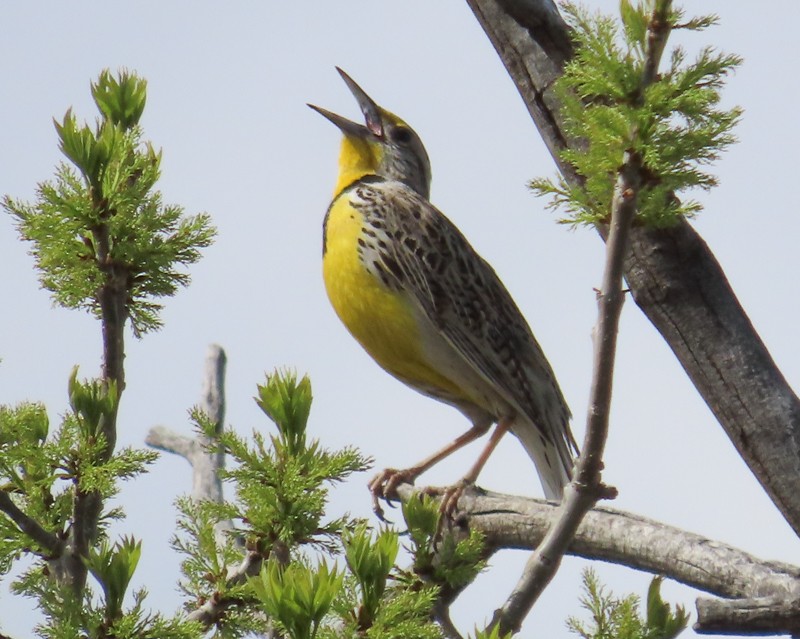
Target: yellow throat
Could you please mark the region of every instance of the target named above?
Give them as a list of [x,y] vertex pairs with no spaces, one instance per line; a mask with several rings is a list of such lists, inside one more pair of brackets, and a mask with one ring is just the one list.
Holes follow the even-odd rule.
[[344,135],[341,145],[339,160],[339,173],[334,192],[334,197],[338,196],[346,187],[365,176],[375,174],[380,164],[382,152],[379,145],[372,144],[366,140],[356,138]]
[[347,187],[365,176],[376,174],[381,158],[381,150],[378,145],[345,136],[342,143],[339,161],[339,171],[332,203],[325,220],[325,241],[323,263],[323,277],[330,302],[345,327],[379,365],[393,375],[417,388],[422,384],[458,395],[460,389],[433,368],[424,353],[417,319],[407,297],[402,293],[389,288],[367,269],[359,254],[359,244],[366,222],[360,210],[352,205]]

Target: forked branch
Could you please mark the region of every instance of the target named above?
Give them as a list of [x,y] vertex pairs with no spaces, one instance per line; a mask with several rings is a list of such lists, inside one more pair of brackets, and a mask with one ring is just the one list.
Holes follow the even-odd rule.
[[[204,435],[189,437],[176,433],[165,427],[152,427],[145,440],[146,444],[152,447],[184,457],[192,465],[193,479],[192,498],[198,501],[205,500],[221,503],[223,495],[218,470],[224,467],[224,454],[220,451],[212,454],[207,452],[209,441]],[[206,360],[200,408],[214,425],[218,433],[223,426],[225,409],[224,383],[226,358],[224,350],[219,345],[210,345]]]
[[[630,229],[637,212],[637,198],[642,182],[643,161],[635,152],[627,151],[619,169],[612,202],[603,278],[598,297],[598,319],[594,333],[593,371],[585,438],[581,454],[576,464],[573,481],[566,487],[557,515],[543,540],[530,557],[518,582],[503,606],[495,614],[491,625],[498,625],[501,633],[518,632],[525,617],[558,570],[562,559],[584,517],[600,499],[615,497],[616,491],[603,485],[601,478],[602,459],[608,432],[619,320],[624,300],[622,281]],[[660,0],[650,18],[644,69],[639,88],[641,94],[654,80],[669,32],[667,17],[671,4],[670,0]]]
[[[635,514],[607,507],[595,507],[583,518],[566,552],[573,556],[612,563],[666,577],[712,595],[697,599],[697,630],[705,632],[745,633],[759,631],[763,634],[794,633],[800,628],[800,568],[779,562],[764,560],[724,543]],[[532,550],[540,546],[558,515],[558,506],[542,500],[490,492],[472,487],[459,500],[459,527],[481,532],[488,547],[488,556],[501,549]],[[396,490],[401,500],[416,499],[414,486],[403,484]]]
[[[663,229],[633,228],[624,273],[635,302],[665,339],[746,463],[796,533],[800,535],[800,401],[774,362],[729,285],[724,272],[707,245],[688,222],[680,221],[675,227]],[[564,63],[573,56],[568,30],[553,0],[466,0],[505,65],[543,139],[565,179],[572,183],[579,179],[558,153],[577,144],[565,134],[552,84],[563,73]]]
[[42,528],[40,524],[25,513],[16,505],[9,494],[4,490],[0,490],[0,511],[6,514],[20,530],[33,540],[39,546],[51,556],[60,556],[63,549],[63,542],[53,534]]

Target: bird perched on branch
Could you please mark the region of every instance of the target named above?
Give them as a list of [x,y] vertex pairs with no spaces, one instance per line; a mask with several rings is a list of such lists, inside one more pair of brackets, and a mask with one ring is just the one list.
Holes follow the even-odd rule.
[[382,368],[417,391],[458,408],[473,423],[471,428],[445,447],[408,469],[385,469],[370,484],[376,511],[380,514],[379,497],[389,498],[400,482],[411,482],[443,458],[486,433],[493,424],[497,425],[480,456],[464,477],[444,494],[442,509],[452,512],[465,485],[473,483],[503,435],[509,430],[518,438],[534,462],[548,499],[559,500],[570,477],[577,446],[569,428],[570,413],[551,367],[518,308],[491,266],[479,256],[455,225],[429,202],[431,171],[428,156],[418,135],[400,118],[377,105],[343,70],[337,69],[359,104],[364,118],[363,126],[317,106],[308,105],[336,125],[343,132],[338,179],[323,227],[323,275],[330,302],[347,329]]

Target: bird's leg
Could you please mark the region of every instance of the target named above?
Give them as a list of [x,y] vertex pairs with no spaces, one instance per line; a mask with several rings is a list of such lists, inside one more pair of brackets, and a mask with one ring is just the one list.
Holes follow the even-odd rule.
[[489,458],[496,448],[502,438],[509,429],[513,421],[511,418],[503,418],[498,423],[496,427],[483,450],[476,461],[466,475],[459,481],[446,489],[442,497],[440,505],[440,510],[442,514],[448,517],[455,511],[459,499],[467,486],[475,483],[479,475]]
[[379,518],[383,519],[383,511],[378,500],[382,498],[391,505],[390,499],[395,493],[397,487],[404,482],[413,484],[417,477],[454,452],[480,437],[488,430],[489,424],[475,424],[467,431],[458,437],[446,446],[417,464],[406,469],[395,469],[391,468],[385,469],[379,473],[369,482],[368,486],[373,498],[373,510]]

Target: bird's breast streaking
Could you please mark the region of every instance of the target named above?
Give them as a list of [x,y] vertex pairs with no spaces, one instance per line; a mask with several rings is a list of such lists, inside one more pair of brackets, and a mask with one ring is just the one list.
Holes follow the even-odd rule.
[[340,319],[357,341],[383,368],[406,383],[427,394],[452,403],[458,399],[469,401],[462,389],[441,373],[426,352],[424,336],[425,328],[413,302],[400,282],[401,270],[388,247],[400,236],[387,228],[381,212],[386,210],[386,197],[381,192],[381,184],[357,183],[344,191],[334,200],[325,219],[324,238],[323,276],[330,301]]

